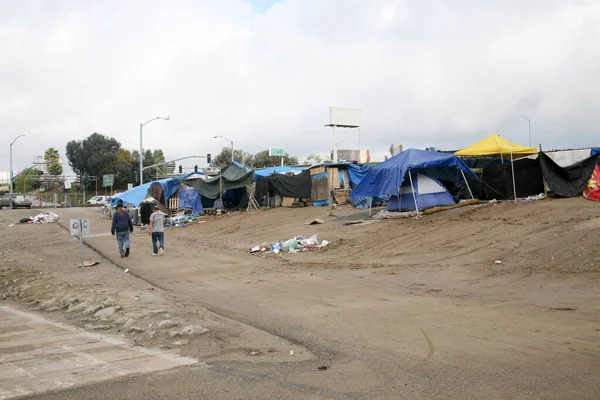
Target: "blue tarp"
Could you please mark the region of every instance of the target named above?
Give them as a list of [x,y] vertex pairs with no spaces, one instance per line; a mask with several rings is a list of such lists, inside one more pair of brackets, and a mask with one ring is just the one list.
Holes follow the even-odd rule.
[[255,179],[257,179],[269,176],[273,174],[274,173],[287,173],[293,171],[301,171],[307,168],[303,167],[297,167],[279,166],[275,166],[277,167],[272,167],[261,169],[259,169],[255,170]]
[[134,206],[136,207],[147,197],[148,191],[153,184],[159,184],[162,186],[165,202],[179,189],[179,182],[174,178],[169,178],[142,184],[144,185],[137,186],[127,191],[114,196],[111,205],[115,206],[120,199],[127,206]]
[[204,214],[202,204],[200,199],[200,195],[194,190],[181,190],[178,192],[179,202],[179,208],[184,209],[190,209],[196,213],[200,214]]
[[596,155],[596,154],[600,153],[600,148],[593,148],[592,147],[590,156]]
[[464,171],[465,175],[474,179],[478,179],[476,175],[457,157],[451,154],[441,153],[415,149],[409,149],[375,166],[369,168],[366,175],[351,193],[352,196],[372,196],[397,195],[399,188],[407,177],[408,171],[421,172],[430,175],[430,173],[439,179],[441,175],[448,175],[460,170]]

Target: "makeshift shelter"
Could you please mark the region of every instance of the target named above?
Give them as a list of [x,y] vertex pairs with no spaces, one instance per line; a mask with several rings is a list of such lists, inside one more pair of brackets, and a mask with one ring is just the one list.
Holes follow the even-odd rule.
[[546,154],[540,152],[538,156],[544,179],[551,193],[557,196],[564,197],[574,197],[582,195],[597,165],[599,153],[589,157],[584,160],[567,167],[562,167],[557,164]]
[[203,198],[212,199],[218,198],[220,193],[227,190],[242,188],[252,184],[254,180],[255,172],[247,168],[236,162],[232,162],[226,167],[222,169],[218,175],[209,177],[196,179],[176,178],[179,182],[191,187],[200,194]]
[[156,206],[159,207],[159,210],[166,214],[169,214],[169,210],[162,204],[159,201],[152,197],[148,197],[142,201],[139,205],[139,217],[142,225],[148,225],[150,216],[153,212],[153,208]]
[[[544,187],[542,171],[538,159],[534,159],[526,157],[515,161],[512,163],[501,163],[483,168],[482,179],[485,183],[482,188],[482,198],[487,200],[496,199],[513,199],[515,192],[517,198],[522,198],[539,194],[544,192]],[[513,183],[512,176],[514,168],[515,187],[513,187]]]
[[257,179],[256,184],[255,197],[260,206],[276,206],[280,205],[275,201],[276,197],[285,198],[300,198],[309,199],[311,196],[311,176],[309,171],[306,170],[296,175],[287,175],[275,174]]
[[444,181],[453,182],[457,184],[464,183],[470,192],[467,177],[474,180],[478,180],[477,176],[457,157],[451,154],[433,152],[415,149],[409,149],[378,165],[371,167],[361,181],[352,192],[351,196],[399,196],[399,210],[412,209],[402,203],[404,192],[402,186],[406,183],[410,185],[413,209],[417,211],[445,203],[447,199],[446,195],[424,197],[438,192],[431,193],[433,186],[430,181],[421,180],[421,188],[425,193],[420,192],[418,186],[415,186],[415,180],[419,181],[418,174],[430,178],[434,182],[438,184]]
[[[583,194],[584,197],[589,200],[600,201],[600,168],[598,164],[596,164],[594,171],[588,182],[588,183],[584,189]],[[599,152],[594,154],[600,153]]]
[[[165,203],[172,195],[176,193],[179,188],[179,183],[177,179],[173,178],[169,178],[146,183],[135,187],[122,193],[118,194],[112,196],[112,207],[120,200],[127,206],[133,206],[137,207],[148,195],[150,191],[151,191],[162,199],[161,205]],[[153,188],[156,184],[156,188]]]
[[288,174],[292,173],[295,174],[300,172],[306,169],[306,167],[302,167],[276,166],[277,167],[272,167],[260,169],[255,169],[255,179],[263,178],[270,176],[274,174]]
[[497,135],[491,135],[485,139],[461,150],[454,153],[457,156],[501,156],[503,157],[512,155],[515,156],[523,156],[537,154],[538,150],[534,148],[515,144]]
[[179,209],[187,209],[191,210],[195,213],[200,214],[204,214],[204,211],[199,193],[194,190],[179,190],[178,194],[179,202]]

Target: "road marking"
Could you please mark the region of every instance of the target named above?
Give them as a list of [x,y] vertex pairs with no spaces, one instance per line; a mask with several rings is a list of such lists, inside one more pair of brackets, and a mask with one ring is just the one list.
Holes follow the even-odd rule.
[[180,366],[197,364],[198,360],[192,358],[179,356],[176,352],[137,346],[133,347],[128,341],[109,335],[90,332],[64,324],[51,321],[37,315],[22,311],[6,306],[0,306],[0,384],[0,399],[6,399],[99,382],[135,373],[146,373],[165,370]]

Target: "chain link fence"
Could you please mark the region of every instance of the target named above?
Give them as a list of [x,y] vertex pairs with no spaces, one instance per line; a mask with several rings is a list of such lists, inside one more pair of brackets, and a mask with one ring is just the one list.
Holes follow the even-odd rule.
[[86,193],[85,200],[83,194],[84,193],[71,193],[67,192],[57,193],[49,193],[37,192],[35,193],[30,193],[23,195],[32,202],[32,207],[49,207],[53,208],[68,207],[80,207],[87,206],[85,202],[95,195]]

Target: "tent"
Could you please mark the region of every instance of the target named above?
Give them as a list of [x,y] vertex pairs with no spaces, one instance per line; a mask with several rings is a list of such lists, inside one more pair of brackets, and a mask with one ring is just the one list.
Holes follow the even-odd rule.
[[178,192],[179,202],[179,209],[189,209],[196,213],[200,214],[204,214],[204,212],[200,197],[200,195],[194,190],[181,190]]
[[[409,149],[375,166],[369,168],[366,174],[352,192],[350,196],[396,196],[400,195],[400,201],[402,201],[402,186],[406,181],[412,188],[413,203],[417,212],[424,207],[436,206],[440,204],[432,204],[425,199],[421,200],[421,193],[415,185],[415,180],[418,180],[418,174],[433,178],[434,182],[440,183],[441,181],[465,183],[470,193],[467,177],[477,180],[477,176],[457,157],[451,154],[426,151],[415,149]],[[423,183],[421,188],[430,188],[430,182]],[[426,190],[423,195],[433,194]],[[407,209],[403,204],[398,208]],[[444,196],[438,196],[440,201]]]
[[594,171],[587,184],[583,192],[583,196],[587,199],[596,201],[600,201],[600,168],[598,164],[596,164]]
[[417,199],[417,204],[419,209],[426,209],[438,206],[446,206],[455,204],[454,199],[443,184],[436,179],[420,173],[413,175],[414,190],[409,181],[406,181],[402,184],[400,192],[400,202],[397,195],[392,195],[385,210],[390,211],[409,211],[417,209],[414,200]]
[[[482,179],[485,184],[482,188],[480,198],[489,200],[494,199],[513,199],[516,192],[516,198],[524,198],[542,193],[544,192],[543,176],[539,161],[537,158],[524,157],[511,163],[507,162],[488,166],[483,168]],[[514,169],[515,187],[513,189],[513,184],[512,175]]]
[[480,156],[499,155],[503,156],[518,155],[522,156],[527,155],[537,154],[538,150],[534,148],[515,144],[497,135],[492,135],[487,138],[470,146],[458,151],[453,154],[457,156]]
[[179,182],[191,187],[199,193],[203,198],[212,199],[216,199],[222,191],[244,187],[253,184],[255,174],[254,170],[249,169],[236,162],[232,162],[226,167],[222,169],[218,175],[209,177],[196,179],[176,178]]
[[598,159],[600,154],[593,155],[584,160],[567,167],[562,167],[557,164],[546,154],[540,152],[538,157],[544,178],[549,189],[554,195],[562,197],[573,197],[580,196],[588,185],[589,180],[597,166]]
[[177,179],[173,178],[169,178],[146,183],[135,187],[122,193],[113,195],[111,204],[112,206],[116,205],[119,200],[122,200],[125,205],[138,207],[147,196],[149,191],[153,185],[160,185],[162,190],[162,196],[165,202],[179,189],[179,183]]
[[260,205],[265,206],[270,206],[272,200],[275,196],[297,198],[311,198],[311,178],[310,171],[305,170],[299,174],[291,176],[276,174],[271,175],[257,179],[256,186],[255,197]]

